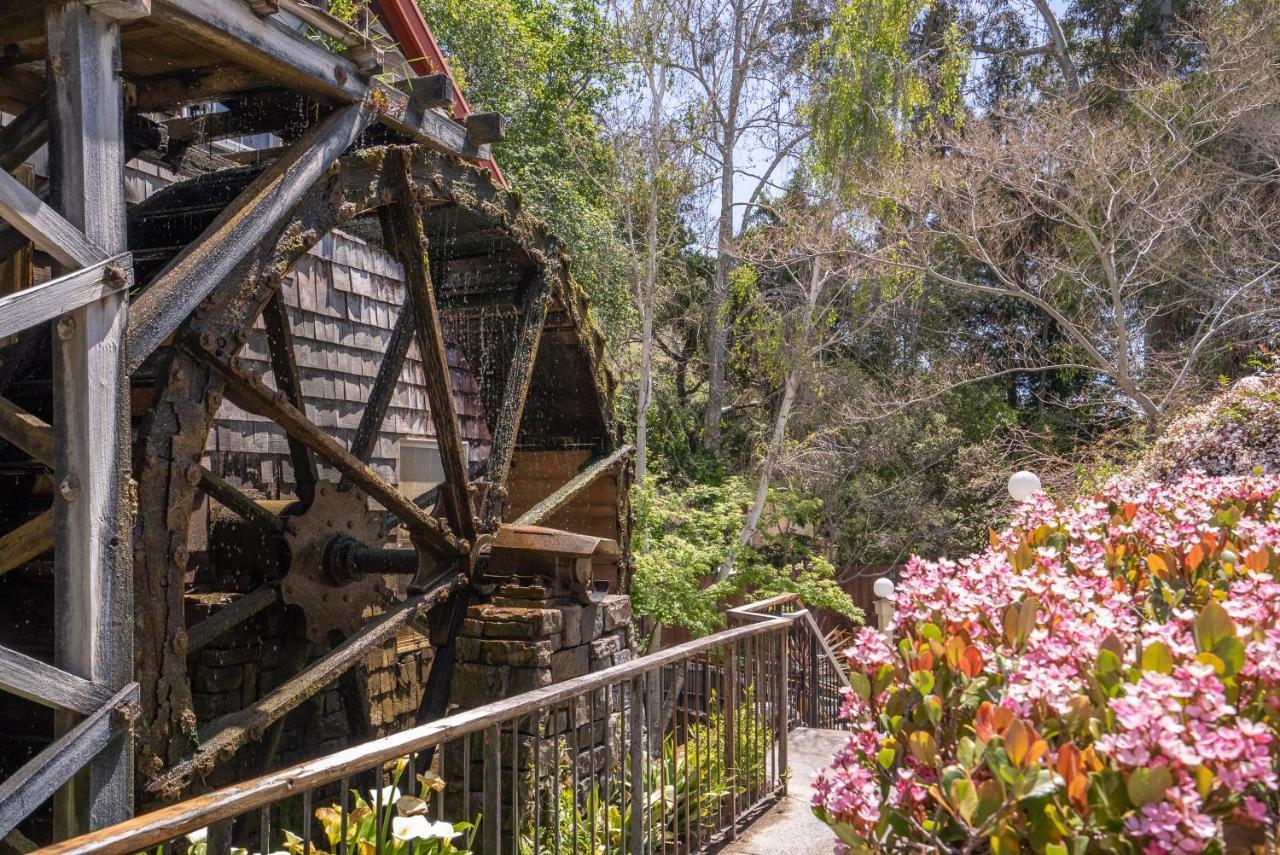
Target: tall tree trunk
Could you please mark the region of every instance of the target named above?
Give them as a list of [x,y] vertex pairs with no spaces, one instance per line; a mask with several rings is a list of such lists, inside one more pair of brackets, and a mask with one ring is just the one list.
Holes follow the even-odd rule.
[[653,318],[655,310],[659,249],[658,217],[659,213],[659,175],[661,171],[661,141],[663,98],[666,86],[666,67],[660,65],[646,69],[650,92],[650,111],[648,125],[648,153],[649,189],[646,214],[646,270],[641,292],[640,308],[641,320],[641,359],[637,401],[635,474],[638,481],[643,481],[647,475],[647,440],[648,412],[652,399]]
[[726,144],[723,148],[720,184],[721,202],[717,233],[717,257],[708,310],[709,346],[708,379],[708,400],[704,423],[704,444],[710,450],[718,449],[721,442],[721,420],[724,403],[728,330],[723,315],[728,293],[728,279],[732,261],[730,251],[733,242],[734,170],[734,141],[731,133],[726,133]]

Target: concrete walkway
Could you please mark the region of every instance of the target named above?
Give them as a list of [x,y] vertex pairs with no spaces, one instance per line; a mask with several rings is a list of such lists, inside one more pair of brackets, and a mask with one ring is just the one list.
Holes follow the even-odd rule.
[[788,745],[788,761],[791,772],[789,794],[740,833],[737,839],[719,850],[719,855],[828,855],[833,852],[834,833],[812,814],[809,805],[812,791],[811,784],[816,772],[829,764],[834,754],[844,743],[848,735],[845,731],[800,728],[790,734]]

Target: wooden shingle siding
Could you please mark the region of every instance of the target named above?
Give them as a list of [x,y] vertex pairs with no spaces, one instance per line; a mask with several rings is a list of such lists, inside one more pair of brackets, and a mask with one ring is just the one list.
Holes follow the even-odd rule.
[[[283,292],[295,343],[296,356],[307,413],[313,422],[347,445],[352,440],[404,298],[400,265],[383,251],[354,236],[338,232],[326,236],[296,264],[283,282]],[[288,496],[293,488],[293,474],[286,437],[277,426],[224,400],[211,439],[211,465],[231,481],[272,498]],[[433,436],[422,364],[412,344],[370,464],[381,474],[397,484],[397,441],[404,436]],[[458,346],[449,342],[448,356],[462,432],[473,460],[487,456],[490,439],[478,383]],[[265,330],[260,321],[250,331],[240,358],[273,388]],[[336,475],[321,465],[321,476],[333,479]]]

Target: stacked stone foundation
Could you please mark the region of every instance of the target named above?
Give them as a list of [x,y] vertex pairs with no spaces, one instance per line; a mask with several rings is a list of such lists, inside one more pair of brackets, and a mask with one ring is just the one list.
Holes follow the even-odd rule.
[[[633,632],[630,599],[616,594],[595,605],[585,605],[538,585],[506,585],[499,588],[490,602],[470,607],[458,645],[451,698],[463,710],[626,663],[633,657]],[[586,798],[593,781],[600,784],[608,774],[616,787],[628,753],[621,734],[631,699],[619,685],[579,697],[556,708],[523,717],[513,735],[511,726],[502,728],[499,747],[502,788],[502,837],[509,840],[515,825],[524,830],[532,824],[535,806],[540,806],[545,823],[562,791],[577,781],[579,798]],[[484,734],[474,734],[468,746],[456,739],[443,751],[441,771],[447,782],[445,812],[448,817],[471,820],[482,813],[486,743]]]

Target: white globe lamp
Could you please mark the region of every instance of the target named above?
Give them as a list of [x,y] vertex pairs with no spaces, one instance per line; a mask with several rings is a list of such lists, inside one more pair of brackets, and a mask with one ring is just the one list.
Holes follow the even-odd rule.
[[1042,483],[1036,474],[1029,471],[1023,470],[1014,473],[1010,478],[1008,484],[1008,490],[1011,497],[1018,502],[1026,501],[1033,495],[1042,491]]
[[892,580],[887,577],[880,577],[873,582],[873,592],[876,597],[882,599],[891,599],[895,591],[895,586]]

